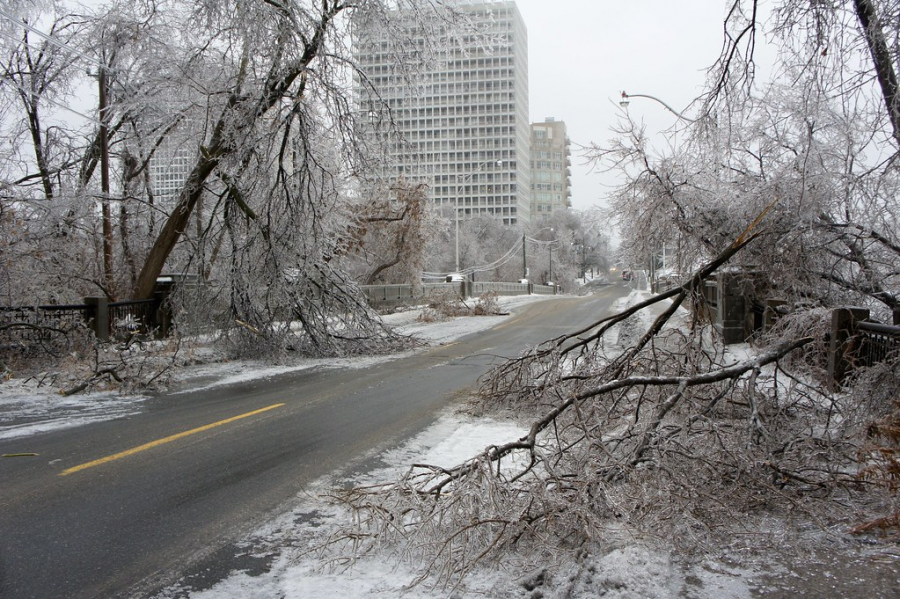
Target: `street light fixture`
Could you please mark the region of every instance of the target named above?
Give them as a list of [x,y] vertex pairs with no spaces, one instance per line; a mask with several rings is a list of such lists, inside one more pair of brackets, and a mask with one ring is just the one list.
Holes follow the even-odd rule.
[[681,119],[691,123],[696,122],[696,119],[692,119],[683,115],[683,114],[674,109],[665,102],[653,96],[644,94],[629,94],[623,90],[621,93],[621,99],[619,103],[621,107],[626,108],[630,103],[629,99],[637,97],[650,99],[662,105],[669,111]]
[[503,160],[493,160],[483,162],[477,165],[472,172],[467,175],[457,186],[455,202],[455,272],[460,273],[459,248],[459,225],[460,195],[463,185],[476,174],[480,172],[482,168],[488,165],[493,164],[499,167],[503,165]]

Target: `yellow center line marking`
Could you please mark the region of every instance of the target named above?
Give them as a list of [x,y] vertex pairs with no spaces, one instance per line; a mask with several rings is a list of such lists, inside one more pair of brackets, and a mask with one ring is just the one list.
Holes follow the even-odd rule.
[[284,406],[285,402],[273,405],[189,430],[160,439],[111,455],[64,470],[59,475],[64,476],[130,456],[162,445],[192,435],[202,432],[262,413]]

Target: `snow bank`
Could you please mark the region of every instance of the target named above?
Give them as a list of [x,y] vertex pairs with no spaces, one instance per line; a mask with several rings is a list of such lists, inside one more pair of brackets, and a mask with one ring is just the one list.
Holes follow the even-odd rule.
[[532,598],[553,599],[599,597],[620,599],[692,597],[696,599],[750,599],[751,593],[738,570],[719,564],[706,563],[687,568],[676,563],[667,552],[652,549],[636,540],[603,550],[583,551],[554,574],[542,569],[526,573],[500,571],[487,565],[474,571],[460,588],[408,586],[419,574],[410,563],[391,559],[379,553],[351,556],[349,563],[320,548],[351,514],[315,496],[337,486],[366,486],[395,480],[412,461],[448,466],[462,462],[490,445],[518,438],[525,433],[525,428],[510,422],[466,417],[446,412],[433,426],[402,446],[381,453],[379,463],[398,464],[345,479],[337,475],[317,481],[308,496],[299,500],[292,510],[261,528],[243,549],[250,555],[273,558],[269,571],[258,576],[239,571],[208,589],[196,592],[184,584],[167,588],[158,598],[224,599],[231,598],[340,599],[398,598],[421,599]]

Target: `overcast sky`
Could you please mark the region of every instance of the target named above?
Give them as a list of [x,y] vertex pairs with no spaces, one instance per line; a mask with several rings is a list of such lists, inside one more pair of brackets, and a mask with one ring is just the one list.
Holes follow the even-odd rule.
[[[718,57],[723,38],[724,0],[515,0],[528,30],[529,58],[530,115],[533,122],[550,117],[565,121],[572,144],[573,208],[585,209],[602,202],[614,180],[608,175],[590,174],[576,147],[591,142],[603,143],[611,137],[610,128],[616,121],[621,91],[653,95],[680,111],[701,92],[706,70]],[[632,116],[647,123],[649,132],[661,130],[673,124],[676,118],[652,100],[635,98],[628,107]]]

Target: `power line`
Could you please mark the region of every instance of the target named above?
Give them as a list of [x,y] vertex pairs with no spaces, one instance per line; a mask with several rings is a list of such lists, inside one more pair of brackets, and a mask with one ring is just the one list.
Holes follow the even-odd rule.
[[101,125],[99,121],[90,116],[84,114],[60,102],[54,100],[48,97],[42,97],[29,90],[25,89],[20,83],[12,79],[8,78],[5,81],[12,83],[21,93],[25,94],[34,99],[48,102],[81,117],[94,124]]
[[[505,253],[502,257],[495,261],[486,265],[470,267],[458,271],[458,274],[467,275],[479,272],[484,272],[498,268],[504,265],[517,256],[522,244],[521,240],[517,239],[513,247]],[[448,273],[423,272],[422,276],[426,278],[444,278]]]
[[529,237],[524,237],[529,241],[538,245],[552,245],[560,243],[558,239],[550,240],[540,240]]
[[78,57],[90,62],[99,68],[111,73],[113,69],[94,58],[86,55],[49,35],[48,35],[33,27],[26,22],[10,14],[2,8],[0,8],[0,16],[17,25],[22,27],[55,46]]

